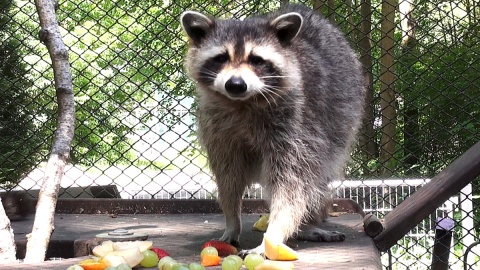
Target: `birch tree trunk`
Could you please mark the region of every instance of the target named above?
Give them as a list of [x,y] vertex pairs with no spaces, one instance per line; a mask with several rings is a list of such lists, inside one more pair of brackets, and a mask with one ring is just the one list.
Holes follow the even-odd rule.
[[55,7],[56,3],[52,0],[35,0],[35,4],[39,15],[41,28],[40,33],[40,39],[46,46],[49,52],[51,58],[54,74],[56,94],[58,105],[58,113],[57,128],[42,184],[36,209],[35,219],[31,234],[27,235],[27,250],[25,258],[25,263],[34,263],[44,261],[47,249],[54,226],[54,217],[59,187],[64,171],[65,166],[69,158],[69,154],[74,132],[75,110],[72,81],[67,49],[61,37],[55,12]]
[[383,0],[382,5],[381,38],[380,44],[381,48],[381,57],[380,62],[381,66],[380,79],[381,84],[380,99],[382,121],[380,147],[380,162],[382,166],[381,175],[385,177],[390,177],[393,173],[394,155],[396,147],[396,120],[397,116],[396,107],[396,94],[394,85],[395,81],[394,64],[394,52],[395,12],[397,4],[395,0]]
[[1,196],[0,198],[0,237],[1,241],[0,242],[0,264],[10,263],[16,261],[16,248],[14,239],[14,235],[9,218],[7,216],[3,206]]

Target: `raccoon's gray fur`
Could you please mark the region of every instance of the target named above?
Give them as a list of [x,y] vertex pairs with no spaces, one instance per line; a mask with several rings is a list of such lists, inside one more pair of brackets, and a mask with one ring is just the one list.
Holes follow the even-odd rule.
[[[270,212],[269,226],[266,234],[274,241],[285,241],[292,236],[312,241],[342,241],[345,237],[342,233],[322,231],[316,227],[326,216],[326,208],[331,202],[329,183],[340,178],[362,117],[364,90],[360,65],[342,33],[323,18],[306,7],[298,5],[288,5],[273,13],[240,20],[222,20],[189,11],[184,13],[181,18],[182,26],[190,39],[190,45],[186,60],[189,76],[196,82],[198,98],[198,137],[208,156],[209,164],[218,186],[220,204],[226,217],[226,231],[220,239],[237,245],[241,228],[241,210],[242,196],[246,187],[256,182],[261,183],[269,194]],[[256,251],[263,252],[261,245]]]

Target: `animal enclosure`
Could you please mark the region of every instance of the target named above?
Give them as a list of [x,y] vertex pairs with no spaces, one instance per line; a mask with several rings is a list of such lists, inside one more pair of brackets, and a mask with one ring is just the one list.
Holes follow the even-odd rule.
[[[57,12],[64,40],[69,49],[76,103],[76,128],[70,163],[62,180],[59,198],[116,197],[127,199],[215,199],[218,195],[204,156],[198,145],[195,132],[195,104],[193,83],[186,76],[183,64],[187,40],[179,24],[180,14],[186,10],[195,10],[221,17],[240,18],[276,9],[285,1],[199,0],[195,1],[61,0]],[[363,65],[365,84],[368,90],[365,116],[359,138],[345,172],[346,177],[334,185],[335,196],[351,198],[360,203],[364,210],[382,217],[480,139],[480,2],[475,0],[418,1],[366,0],[303,1],[342,29]],[[0,0],[0,185],[1,190],[26,190],[31,197],[37,196],[55,129],[57,108],[48,52],[38,39],[38,19],[33,1],[13,0]],[[447,216],[455,220],[449,263],[452,269],[462,269],[465,263],[472,269],[479,266],[480,249],[474,247],[465,260],[463,256],[469,246],[478,240],[480,184],[478,177],[459,194],[452,198],[383,256],[384,266],[394,269],[429,269],[432,257],[436,218]],[[245,198],[263,198],[261,186],[253,186],[245,192]]]

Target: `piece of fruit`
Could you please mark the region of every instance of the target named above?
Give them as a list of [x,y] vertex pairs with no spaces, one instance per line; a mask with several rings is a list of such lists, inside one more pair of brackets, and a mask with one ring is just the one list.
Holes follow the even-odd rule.
[[117,267],[110,266],[104,269],[105,270],[118,270]]
[[113,242],[108,240],[101,243],[101,245],[99,245],[93,248],[92,252],[94,255],[99,257],[103,257],[114,250],[113,246]]
[[79,262],[78,265],[82,267],[85,270],[103,270],[109,266],[109,265],[104,262],[100,261],[97,261],[93,259],[86,259],[86,260]]
[[264,214],[266,215],[262,215],[255,223],[254,222],[253,229],[259,231],[264,232],[267,230],[268,226],[269,218],[269,214]]
[[159,260],[157,253],[151,250],[146,250],[142,252],[143,258],[143,259],[140,263],[141,266],[144,267],[148,268],[153,267],[157,265]]
[[205,254],[201,257],[201,264],[206,267],[209,266],[215,266],[220,265],[221,257],[217,255]]
[[166,256],[159,260],[158,265],[158,269],[161,270],[172,270],[173,266],[177,264],[177,261],[170,257],[171,256]]
[[117,267],[119,265],[124,263],[127,264],[127,263],[124,257],[110,254],[105,255],[100,261],[103,262],[108,265],[113,267]]
[[207,241],[202,247],[202,249],[206,248],[207,247],[214,247],[217,249],[218,253],[219,256],[224,257],[230,255],[234,255],[238,254],[238,250],[235,247],[228,243],[222,241],[214,240],[209,240],[211,241]]
[[126,263],[123,263],[119,264],[116,268],[116,270],[132,270],[132,268]]
[[258,265],[253,269],[258,270],[289,270],[294,269],[294,264],[290,262],[274,261],[269,260],[265,260],[265,261]]
[[84,270],[84,268],[77,264],[73,265],[72,265],[67,268],[67,270]]
[[205,270],[205,267],[199,263],[193,262],[195,263],[191,263],[189,266],[189,269],[192,270]]
[[292,250],[291,248],[284,244],[280,242],[275,242],[266,236],[264,236],[265,252],[266,257],[271,260],[280,261],[285,261],[294,260],[298,259],[298,255],[296,251]]
[[240,256],[236,255],[230,255],[225,258],[227,259],[232,259],[236,261],[236,264],[239,270],[241,268],[243,264],[243,260]]
[[157,255],[159,259],[163,258],[164,257],[169,256],[169,253],[162,249],[157,247],[152,247],[150,250],[154,251]]
[[218,256],[219,254],[218,255],[218,250],[214,247],[207,247],[203,248],[200,254],[200,257],[204,257],[203,256],[208,254],[209,255],[213,255]]
[[122,242],[113,242],[113,249],[114,251],[121,250],[130,249],[136,247],[142,252],[149,249],[153,247],[153,242],[151,241],[126,241]]
[[128,265],[132,268],[136,266],[142,261],[144,256],[143,255],[140,251],[138,247],[134,247],[129,249],[117,250],[113,251],[107,254],[107,256],[110,255],[119,256],[124,257],[125,260]]
[[224,259],[221,264],[221,269],[224,270],[239,270],[240,268],[240,266],[239,268],[235,259],[229,258],[228,257]]
[[245,267],[249,270],[254,270],[256,266],[264,262],[264,257],[258,254],[253,254],[253,253],[247,255],[244,260]]
[[178,263],[174,265],[172,269],[173,270],[190,270],[188,265],[183,263]]

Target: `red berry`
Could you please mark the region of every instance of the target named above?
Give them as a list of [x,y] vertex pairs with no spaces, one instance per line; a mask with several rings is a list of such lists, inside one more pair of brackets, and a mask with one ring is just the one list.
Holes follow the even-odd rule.
[[238,250],[235,247],[228,243],[222,241],[216,240],[209,240],[211,241],[207,241],[202,247],[202,251],[205,247],[210,247],[208,246],[214,247],[217,249],[218,253],[219,256],[224,257],[230,255],[236,255],[238,254]]
[[159,259],[160,259],[164,257],[169,256],[169,253],[164,250],[160,248],[154,247],[152,247],[151,250],[153,251],[157,254]]

